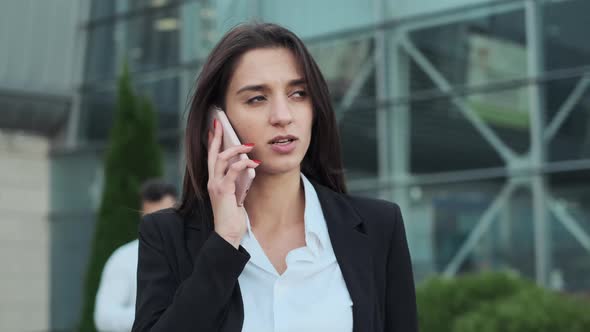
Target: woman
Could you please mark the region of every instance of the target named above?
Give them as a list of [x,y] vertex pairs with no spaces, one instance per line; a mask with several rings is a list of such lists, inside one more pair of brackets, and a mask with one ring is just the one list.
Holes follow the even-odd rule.
[[[239,26],[227,33],[212,51],[202,68],[191,104],[186,133],[186,168],[182,201],[179,208],[166,210],[145,217],[140,226],[139,237],[138,290],[134,331],[417,331],[416,308],[412,270],[399,206],[387,202],[346,196],[336,122],[327,86],[316,64],[299,38],[284,28],[271,24],[249,24]],[[219,152],[223,133],[220,124],[212,131],[208,128],[207,111],[212,104],[225,110],[243,145]],[[237,205],[234,182],[238,173],[248,168],[256,168],[256,176],[242,208]],[[248,153],[252,160],[239,161],[228,168],[228,160],[240,153]]]

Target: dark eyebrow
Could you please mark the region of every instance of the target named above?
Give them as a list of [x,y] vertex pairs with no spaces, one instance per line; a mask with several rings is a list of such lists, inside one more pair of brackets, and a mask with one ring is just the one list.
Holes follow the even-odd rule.
[[237,94],[239,94],[246,91],[263,91],[267,89],[266,85],[248,85],[239,89],[236,93]]
[[[246,91],[255,91],[253,92],[263,91],[268,89],[267,85],[262,84],[260,85],[248,85],[241,88],[235,93],[239,94]],[[295,86],[304,85],[306,84],[305,80],[301,78],[297,78],[299,79],[295,79],[288,82],[288,86],[291,87]]]
[[304,79],[300,78],[297,79],[296,79],[289,81],[288,86],[292,87],[293,86],[305,85],[306,83],[306,82]]

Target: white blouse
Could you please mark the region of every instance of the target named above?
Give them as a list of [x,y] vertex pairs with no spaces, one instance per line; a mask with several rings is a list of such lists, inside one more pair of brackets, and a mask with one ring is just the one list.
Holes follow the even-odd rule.
[[311,183],[301,174],[305,195],[305,206],[304,217],[306,246],[290,251],[286,258],[287,270],[280,276],[269,260],[252,232],[249,219],[247,220],[248,230],[241,243],[251,257],[238,279],[244,304],[244,317],[243,332],[302,332],[328,332],[333,331],[341,332],[352,331],[353,324],[352,309],[352,302],[331,244],[326,223],[317,194]]

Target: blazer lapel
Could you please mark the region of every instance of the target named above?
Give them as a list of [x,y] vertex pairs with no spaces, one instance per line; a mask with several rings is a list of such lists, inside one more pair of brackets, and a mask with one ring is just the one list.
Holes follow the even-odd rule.
[[373,331],[374,305],[373,301],[374,297],[373,288],[374,283],[373,272],[373,263],[368,235],[364,231],[364,222],[343,195],[336,193],[325,187],[312,182],[318,195],[327,225],[335,255],[338,262],[353,303],[353,331]]

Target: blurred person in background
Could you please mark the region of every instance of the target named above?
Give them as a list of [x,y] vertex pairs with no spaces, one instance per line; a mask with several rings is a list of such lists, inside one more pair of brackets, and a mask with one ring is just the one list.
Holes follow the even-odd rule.
[[[135,314],[135,307],[138,252],[138,240],[134,240],[116,249],[106,263],[102,273],[100,285],[97,292],[94,317],[96,328],[101,332],[131,332]],[[176,204],[177,196],[177,191],[174,186],[159,179],[151,179],[142,184],[140,192],[143,216],[160,210],[172,207]]]
[[[275,24],[253,23],[240,25],[228,32],[214,48],[203,65],[189,111],[185,141],[187,163],[180,206],[145,216],[140,224],[139,245],[137,310],[133,331],[215,331],[238,332],[296,331],[314,332],[383,331],[417,332],[417,314],[413,275],[400,207],[394,203],[347,195],[337,125],[327,85],[316,63],[301,40],[289,30]],[[221,151],[223,129],[218,121],[209,128],[208,112],[212,104],[224,109],[242,144]],[[238,206],[235,182],[239,174],[249,168],[256,168],[256,175],[243,206]],[[239,153],[248,153],[252,158],[230,163]]]

